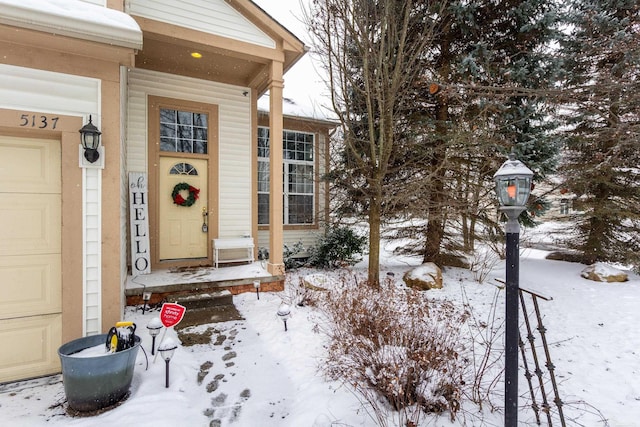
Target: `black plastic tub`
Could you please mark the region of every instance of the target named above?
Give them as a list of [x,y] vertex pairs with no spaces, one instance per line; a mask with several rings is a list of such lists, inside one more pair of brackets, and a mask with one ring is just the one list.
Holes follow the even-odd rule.
[[69,342],[61,346],[58,351],[62,367],[63,384],[69,408],[79,412],[95,411],[113,406],[124,398],[129,391],[132,379],[137,355],[141,340],[139,336],[135,335],[135,346],[115,353],[85,357],[73,355],[81,351],[107,342],[107,333],[80,338]]

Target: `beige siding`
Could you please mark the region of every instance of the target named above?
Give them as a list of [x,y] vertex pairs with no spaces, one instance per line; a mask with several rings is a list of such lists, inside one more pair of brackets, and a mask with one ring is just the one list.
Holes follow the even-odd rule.
[[8,108],[16,110],[21,110],[56,113],[77,116],[83,116],[90,112],[94,114],[94,124],[99,123],[95,115],[98,110],[99,91],[99,81],[95,79],[85,78],[64,74],[8,65],[0,63],[0,108]]
[[[88,113],[93,115],[93,123],[100,129],[100,99],[101,87],[100,80],[52,72],[0,64],[0,108],[86,117]],[[83,259],[84,281],[83,333],[87,335],[101,333],[101,307],[100,303],[101,281],[100,271],[101,259],[101,236],[100,232],[101,216],[101,169],[83,169],[83,225],[81,231],[84,237],[84,250]]]
[[251,95],[246,95],[248,88],[229,85],[138,69],[129,72],[127,144],[127,159],[128,171],[148,173],[147,162],[147,95],[158,96],[219,105],[219,224],[218,237],[238,237],[251,230],[251,167]]
[[130,14],[208,33],[267,47],[275,48],[275,42],[268,36],[223,0],[187,0],[179,2],[172,0],[128,0],[124,11]]

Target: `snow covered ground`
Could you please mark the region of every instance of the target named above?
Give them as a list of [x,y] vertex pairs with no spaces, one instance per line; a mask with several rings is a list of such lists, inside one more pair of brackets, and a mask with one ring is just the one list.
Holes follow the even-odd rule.
[[[15,384],[15,388],[0,393],[0,419],[5,426],[94,426],[98,425],[147,426],[368,426],[375,425],[356,395],[347,386],[324,380],[318,369],[323,360],[325,339],[315,328],[321,318],[315,308],[293,306],[287,332],[276,314],[281,302],[291,302],[292,291],[280,293],[261,293],[259,301],[253,293],[234,296],[234,302],[245,320],[199,326],[193,332],[212,331],[211,343],[187,347],[179,346],[170,364],[170,387],[165,389],[165,365],[159,357],[155,362],[150,354],[151,340],[144,327],[159,311],[128,310],[124,318],[136,323],[149,359],[139,352],[130,395],[120,406],[99,415],[81,418],[69,416],[66,412],[64,389],[59,377]],[[540,303],[560,390],[568,425],[627,427],[639,425],[640,409],[640,278],[632,273],[628,282],[615,284],[594,282],[581,278],[582,265],[543,259],[547,252],[523,248],[520,267],[520,285],[554,299]],[[444,289],[428,291],[430,295],[462,302],[462,289],[479,318],[489,312],[496,290],[495,279],[504,277],[504,262],[498,262],[483,284],[476,282],[468,270],[450,268],[444,272]],[[425,418],[424,426],[501,426],[503,415],[499,412],[478,414],[475,405],[465,404],[457,421],[451,423],[446,416]],[[418,260],[391,256],[387,252],[381,272],[394,272],[396,281]],[[520,369],[520,425],[533,425],[533,412],[526,407],[527,384]],[[300,277],[315,271],[288,272],[288,287],[298,284]],[[366,273],[366,260],[353,268],[352,273]],[[503,314],[504,291],[499,291],[498,314]],[[178,340],[171,328],[166,336]]]

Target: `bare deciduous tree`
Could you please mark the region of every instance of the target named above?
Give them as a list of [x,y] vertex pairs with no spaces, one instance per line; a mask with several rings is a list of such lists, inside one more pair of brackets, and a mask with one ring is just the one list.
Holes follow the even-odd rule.
[[322,56],[330,85],[333,107],[338,116],[344,133],[346,167],[360,178],[358,192],[365,205],[369,226],[369,262],[368,283],[373,286],[379,286],[379,266],[381,227],[385,198],[385,181],[398,150],[398,121],[404,104],[420,71],[419,66],[421,57],[438,36],[439,17],[443,12],[447,2],[424,0],[315,0],[306,16],[315,41],[315,50]]

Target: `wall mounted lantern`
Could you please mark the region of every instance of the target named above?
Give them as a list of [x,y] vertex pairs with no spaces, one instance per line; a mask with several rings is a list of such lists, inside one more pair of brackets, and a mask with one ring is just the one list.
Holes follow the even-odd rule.
[[101,133],[97,127],[92,122],[92,118],[90,114],[89,118],[89,122],[82,127],[79,131],[81,135],[81,143],[84,150],[84,158],[93,165],[99,158],[100,139]]

